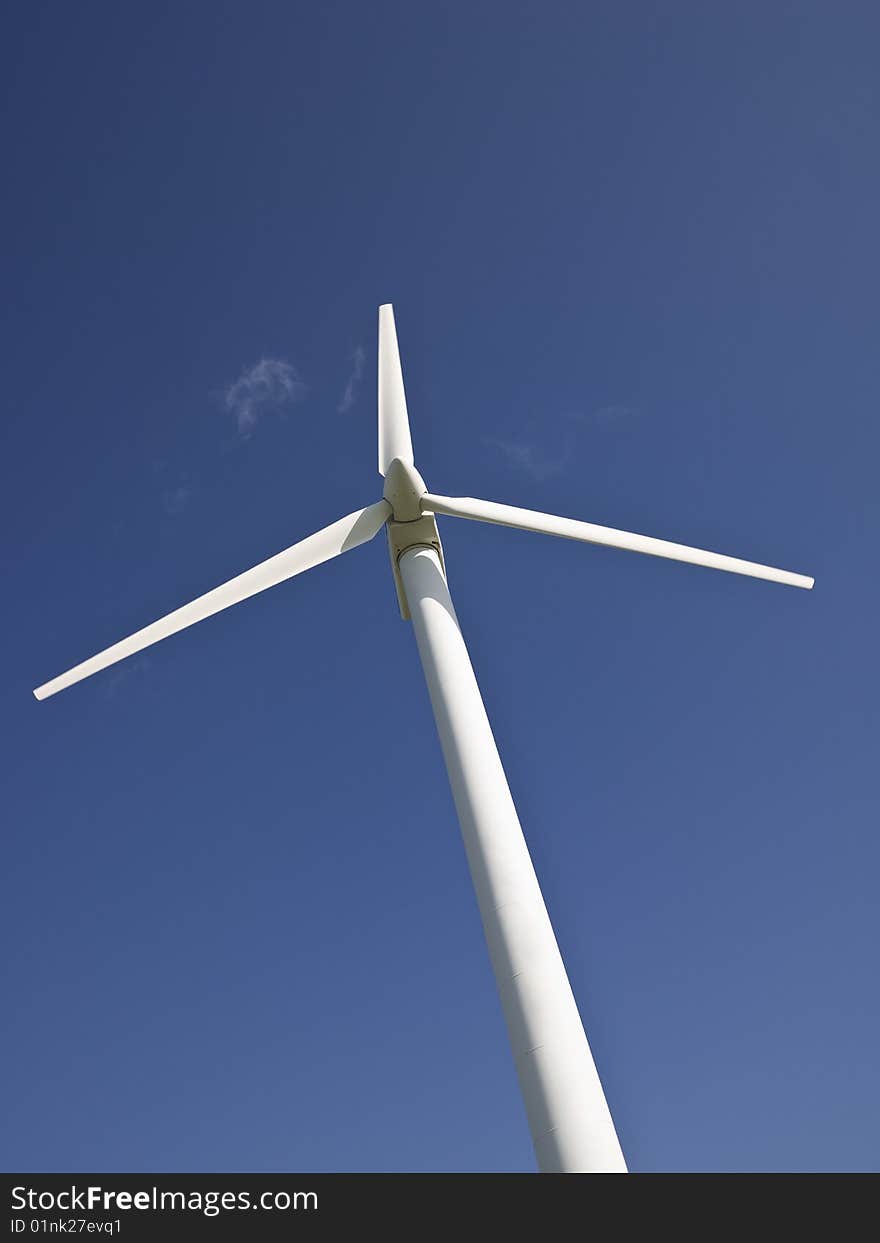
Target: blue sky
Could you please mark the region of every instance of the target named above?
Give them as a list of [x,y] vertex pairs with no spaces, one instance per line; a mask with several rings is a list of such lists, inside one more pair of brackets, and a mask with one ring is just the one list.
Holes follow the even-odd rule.
[[877,433],[878,8],[869,4],[377,4],[18,5],[2,42],[4,170],[2,535],[6,590],[3,626],[5,1129],[0,1165],[12,1170],[531,1170],[531,1147],[412,634],[399,617],[382,540],[217,617],[41,705],[32,686],[380,494],[375,454],[375,308],[395,303],[418,464],[433,491],[489,497],[727,552],[817,576],[813,593],[450,519],[440,521],[452,591],[624,1149],[633,1170],[876,1170],[878,1067]]

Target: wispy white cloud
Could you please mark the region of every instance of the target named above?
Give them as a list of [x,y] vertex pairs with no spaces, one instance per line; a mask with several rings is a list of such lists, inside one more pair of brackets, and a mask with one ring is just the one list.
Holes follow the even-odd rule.
[[165,489],[162,494],[162,507],[168,515],[178,515],[185,509],[193,495],[193,488],[185,483]]
[[548,454],[529,441],[490,438],[485,442],[498,451],[509,467],[523,472],[540,481],[561,473],[571,460],[571,445],[566,445],[561,452],[554,456]]
[[175,468],[167,459],[157,459],[152,462],[153,472],[158,476],[159,492],[159,502],[164,513],[170,517],[177,517],[187,508],[196,494],[197,489],[187,471]]
[[267,410],[281,408],[301,400],[306,392],[306,387],[291,364],[283,360],[264,357],[227,388],[224,398],[226,408],[235,416],[240,435],[245,438],[251,435],[260,416]]
[[366,356],[365,350],[360,346],[356,346],[352,356],[352,369],[347,383],[337,408],[338,413],[346,413],[354,403],[359,385],[363,375]]
[[575,458],[579,442],[586,433],[587,428],[622,423],[638,415],[639,411],[633,407],[622,405],[608,405],[588,412],[568,411],[563,415],[563,424],[556,423],[553,428],[541,433],[542,441],[537,436],[526,435],[510,438],[487,438],[485,443],[498,452],[509,467],[529,475],[539,482],[563,472]]

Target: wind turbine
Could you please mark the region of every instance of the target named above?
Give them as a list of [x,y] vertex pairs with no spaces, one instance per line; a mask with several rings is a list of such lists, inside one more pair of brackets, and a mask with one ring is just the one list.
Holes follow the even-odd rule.
[[378,394],[378,467],[385,481],[382,499],[343,518],[43,684],[33,692],[39,701],[217,612],[371,540],[385,526],[401,615],[412,621],[448,773],[540,1171],[544,1172],[626,1172],[626,1165],[538,883],[449,592],[435,515],[450,515],[653,555],[809,589],[815,581],[810,577],[658,539],[478,499],[444,497],[429,492],[415,465],[392,305],[379,307]]

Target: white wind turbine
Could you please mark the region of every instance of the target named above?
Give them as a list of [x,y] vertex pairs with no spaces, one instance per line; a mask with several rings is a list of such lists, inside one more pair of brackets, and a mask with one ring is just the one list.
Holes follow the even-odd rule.
[[809,589],[813,578],[699,549],[584,522],[470,498],[448,498],[429,493],[415,466],[392,305],[379,308],[378,401],[379,472],[385,479],[383,499],[340,520],[126,638],[34,690],[35,697],[43,699],[211,615],[372,539],[386,525],[401,615],[412,620],[455,803],[540,1170],[546,1172],[626,1172],[625,1162],[541,893],[449,593],[435,515],[451,515],[648,554]]

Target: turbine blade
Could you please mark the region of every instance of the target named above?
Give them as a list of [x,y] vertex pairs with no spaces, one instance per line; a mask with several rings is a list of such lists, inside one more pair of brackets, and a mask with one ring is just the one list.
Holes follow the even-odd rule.
[[557,516],[467,497],[451,498],[425,494],[420,500],[422,511],[482,521],[652,555],[808,589],[814,586],[814,578],[744,560],[663,540]]
[[76,666],[34,690],[35,698],[42,700],[143,649],[216,613],[372,539],[382,527],[391,513],[391,508],[385,500],[355,512],[181,607]]
[[379,307],[378,390],[378,459],[379,473],[384,476],[391,462],[397,457],[412,466],[414,461],[393,309],[391,303]]

